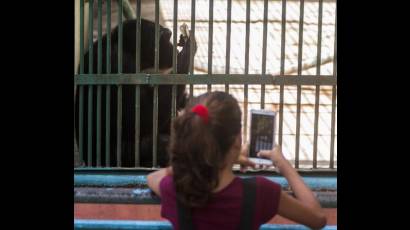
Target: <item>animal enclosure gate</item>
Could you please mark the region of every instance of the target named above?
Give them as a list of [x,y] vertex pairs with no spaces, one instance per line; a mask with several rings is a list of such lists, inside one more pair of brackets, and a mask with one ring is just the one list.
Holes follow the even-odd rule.
[[[152,0],[155,28],[153,37],[155,45],[153,71],[148,72],[140,67],[146,56],[141,56],[142,30],[142,22],[145,0],[127,1],[80,0],[78,9],[79,27],[78,71],[75,75],[75,99],[78,106],[76,113],[78,124],[75,128],[78,134],[75,138],[79,161],[86,167],[123,167],[124,126],[132,124],[133,134],[129,141],[133,146],[132,167],[141,167],[141,155],[150,155],[152,167],[158,167],[159,129],[159,95],[164,86],[170,88],[170,116],[172,121],[177,114],[178,87],[185,86],[190,97],[208,91],[223,90],[232,94],[239,100],[242,109],[244,141],[248,139],[247,128],[249,124],[248,109],[253,108],[278,110],[277,142],[284,147],[284,154],[293,161],[296,168],[305,168],[333,170],[337,168],[336,151],[337,48],[336,2],[327,0],[294,0],[270,1],[230,0],[224,1]],[[178,73],[178,58],[177,39],[181,23],[187,23],[191,32],[189,60],[188,73]],[[126,57],[123,48],[129,34],[123,33],[124,19],[136,20],[135,35],[135,72],[124,73],[123,68]],[[160,15],[165,24],[172,28],[172,73],[163,73],[160,67],[162,29],[160,25]],[[141,104],[148,99],[152,105],[152,140],[150,153],[141,150],[141,124],[146,122],[146,114],[141,114]],[[124,93],[124,87],[132,87],[133,105],[124,105],[123,96],[131,96]],[[125,106],[133,106],[133,123],[124,122]],[[143,97],[143,92],[147,87],[153,91],[152,97]],[[112,50],[112,41],[114,34],[119,42]],[[118,24],[113,31],[112,17]],[[198,47],[197,53],[193,50],[195,39]],[[117,53],[116,60],[112,59],[113,51]],[[324,40],[331,45],[323,47]],[[103,37],[103,22],[106,32]],[[112,70],[113,62],[118,67]],[[114,99],[117,107],[112,108]],[[94,24],[97,32],[94,36]],[[98,68],[93,68],[95,61]]]

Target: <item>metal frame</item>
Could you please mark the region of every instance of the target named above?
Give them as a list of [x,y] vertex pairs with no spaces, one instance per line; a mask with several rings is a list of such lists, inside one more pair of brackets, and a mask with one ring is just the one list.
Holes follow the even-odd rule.
[[[176,84],[188,84],[190,95],[193,96],[193,84],[207,84],[208,91],[212,90],[212,84],[225,84],[225,92],[229,92],[229,84],[240,84],[244,86],[244,108],[247,112],[248,100],[248,85],[252,84],[261,85],[261,108],[265,108],[265,84],[280,85],[279,122],[279,144],[283,143],[284,89],[285,85],[297,86],[297,106],[295,158],[295,167],[299,168],[300,120],[300,107],[302,86],[311,85],[316,87],[315,106],[313,160],[312,168],[317,169],[318,122],[319,112],[320,86],[332,86],[332,104],[330,162],[329,169],[335,169],[334,156],[337,76],[336,51],[336,38],[334,52],[334,75],[321,75],[320,71],[321,55],[321,32],[323,16],[323,0],[318,0],[319,5],[317,59],[316,63],[317,69],[315,75],[302,75],[302,56],[304,9],[304,0],[300,0],[299,41],[298,64],[297,75],[285,75],[286,13],[287,0],[282,0],[281,66],[279,75],[266,75],[267,22],[268,18],[268,1],[264,0],[262,64],[261,69],[261,74],[248,74],[249,60],[250,8],[252,1],[246,0],[245,69],[244,74],[230,74],[230,65],[232,0],[227,0],[227,18],[226,65],[225,74],[213,74],[212,70],[213,16],[214,0],[209,1],[209,29],[208,74],[195,74],[193,67],[194,60],[193,49],[191,49],[190,58],[189,74],[176,74],[176,45],[173,51],[173,74],[159,75],[159,0],[155,1],[155,74],[146,74],[140,73],[141,58],[138,51],[141,45],[141,24],[137,23],[137,41],[136,66],[137,72],[133,74],[122,74],[122,68],[123,10],[126,17],[134,18],[134,14],[130,12],[130,4],[124,0],[118,0],[119,51],[118,66],[118,73],[112,73],[110,63],[110,36],[107,37],[107,74],[101,74],[102,58],[102,0],[89,0],[89,18],[88,51],[90,52],[89,59],[89,72],[84,74],[84,55],[85,51],[84,42],[84,0],[80,0],[80,65],[79,74],[75,75],[75,84],[79,89],[79,103],[80,107],[79,126],[79,153],[81,160],[87,153],[89,168],[93,165],[100,166],[102,161],[110,162],[110,122],[117,122],[117,167],[121,167],[122,99],[122,85],[136,85],[136,106],[135,142],[137,146],[135,150],[135,164],[137,168],[140,163],[139,136],[140,114],[140,85],[154,85],[153,138],[153,164],[155,168],[157,159],[158,113],[158,85],[172,85],[172,120],[176,115]],[[98,5],[98,66],[97,71],[92,69],[93,57],[93,6],[96,1]],[[102,157],[101,148],[101,112],[101,94],[104,86],[106,91],[105,129],[105,157]],[[118,87],[117,121],[111,121],[110,104],[112,87]],[[173,22],[174,44],[176,44],[177,34],[178,0],[174,0],[174,17]],[[195,36],[195,0],[191,1],[191,36]],[[87,117],[83,116],[82,110],[86,104],[91,112],[93,103],[97,103],[97,109],[96,116],[89,112]],[[107,1],[107,31],[111,30],[111,1]],[[92,140],[96,138],[97,162],[92,162],[91,154],[93,149]],[[141,18],[141,0],[137,0],[136,15],[138,23]],[[88,119],[88,132],[85,136],[83,131],[84,119]],[[84,102],[84,86],[88,86],[88,101]],[[92,96],[95,87],[97,91],[97,101],[94,102]],[[247,113],[244,113],[244,126],[247,126]],[[92,133],[94,127],[97,131],[97,136],[93,138]],[[93,126],[93,116],[97,117],[96,127]],[[84,146],[84,138],[88,138],[88,146]],[[246,129],[244,129],[244,139],[246,139]],[[335,38],[337,28],[335,21]]]

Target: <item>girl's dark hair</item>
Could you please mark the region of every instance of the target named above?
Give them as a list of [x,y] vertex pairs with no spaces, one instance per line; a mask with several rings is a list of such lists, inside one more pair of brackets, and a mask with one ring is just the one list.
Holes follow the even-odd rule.
[[[194,98],[189,101],[182,114],[174,120],[172,129],[170,145],[171,164],[173,169],[173,178],[176,189],[177,199],[185,205],[189,207],[198,207],[202,206],[208,201],[219,182],[219,171],[225,167],[225,158],[234,142],[241,130],[241,112],[237,100],[229,94],[222,92],[210,92]],[[209,120],[206,125],[200,116],[190,111],[196,104],[201,104],[208,108]]]

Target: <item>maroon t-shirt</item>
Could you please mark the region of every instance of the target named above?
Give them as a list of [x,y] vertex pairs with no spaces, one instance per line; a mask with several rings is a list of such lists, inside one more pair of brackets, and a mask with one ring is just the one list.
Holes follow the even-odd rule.
[[[215,194],[204,207],[192,209],[192,221],[196,230],[207,230],[211,229],[218,230],[237,230],[239,227],[243,194],[243,186],[241,177],[236,177],[231,183],[223,189]],[[253,225],[253,229],[259,229],[260,225],[264,224],[276,215],[278,207],[281,190],[280,185],[269,180],[263,177],[258,176],[256,179],[256,202],[254,208]],[[179,230],[177,206],[176,203],[176,194],[172,176],[167,176],[160,181],[161,205],[161,216],[169,220],[172,224],[175,230]]]

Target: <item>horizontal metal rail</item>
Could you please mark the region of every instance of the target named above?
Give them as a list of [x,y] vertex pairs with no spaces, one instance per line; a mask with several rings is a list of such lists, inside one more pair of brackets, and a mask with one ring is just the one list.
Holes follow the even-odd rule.
[[257,74],[232,74],[228,75],[224,74],[215,74],[211,75],[203,74],[193,76],[181,74],[171,74],[167,75],[155,74],[97,74],[90,75],[86,74],[76,75],[75,80],[75,84],[80,85],[124,85],[126,84],[131,85],[136,84],[147,85],[158,85],[162,84],[166,85],[183,84],[272,84],[277,85],[281,84],[288,85],[337,85],[337,78],[332,75],[314,76],[316,75],[292,76],[279,76],[267,75],[262,78]]
[[[141,176],[145,176],[149,173],[158,170],[155,168],[146,168],[142,167],[134,168],[123,168],[109,167],[103,168],[95,167],[91,168],[87,167],[80,167],[78,168],[74,168],[74,175],[124,175]],[[300,168],[296,169],[300,176],[323,177],[337,177],[337,169],[322,168],[314,169],[308,169]],[[267,177],[274,176],[278,176],[280,175],[277,171],[269,169],[267,170],[249,170],[243,174],[239,169],[240,168],[234,165],[233,170],[236,176],[263,176]]]
[[[110,174],[102,175],[85,174],[81,175],[74,175],[74,186],[77,187],[147,187],[147,181],[145,175],[114,175]],[[306,185],[313,190],[318,191],[320,190],[333,191],[337,190],[337,181],[336,177],[322,176],[323,177],[303,176],[302,178]],[[284,177],[280,176],[266,176],[264,177],[274,182],[279,184],[282,188],[286,189],[290,189],[287,181]],[[240,177],[244,178],[249,176],[240,175]]]

